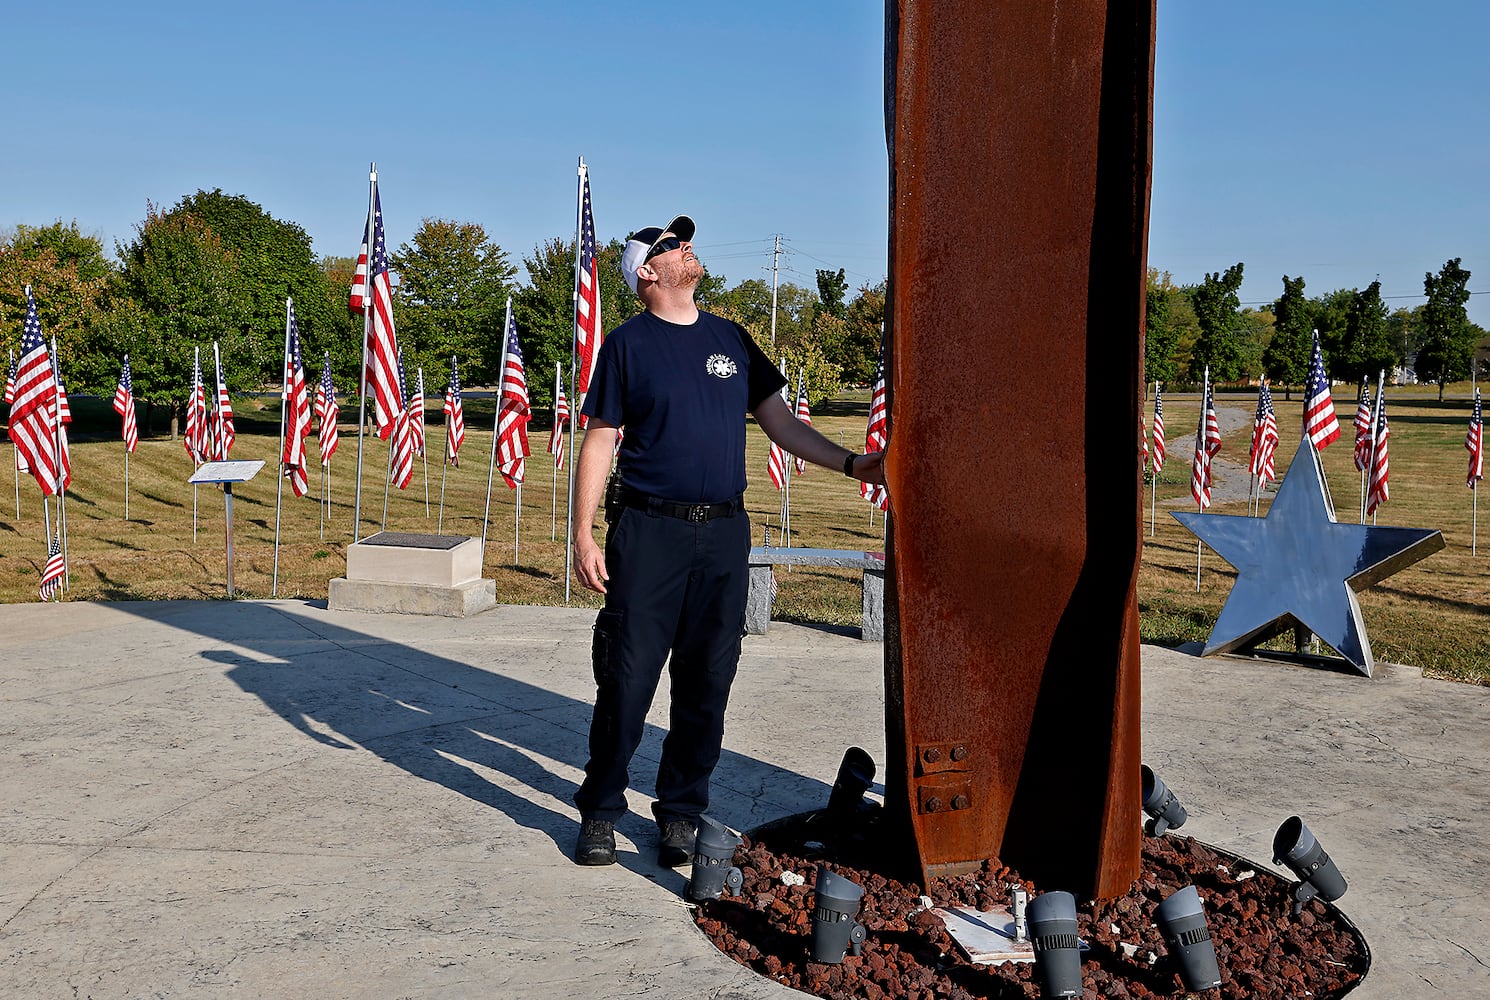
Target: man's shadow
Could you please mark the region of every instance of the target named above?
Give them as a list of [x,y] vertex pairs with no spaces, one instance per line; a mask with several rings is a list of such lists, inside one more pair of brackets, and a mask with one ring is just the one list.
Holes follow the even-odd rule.
[[[317,618],[295,614],[291,608],[242,602],[216,606],[224,613],[183,613],[183,606],[131,601],[114,606],[142,617],[161,620],[239,649],[204,648],[202,658],[227,666],[226,676],[309,739],[336,750],[366,751],[404,771],[504,813],[516,823],[547,835],[561,856],[568,856],[578,830],[571,800],[577,785],[561,766],[581,772],[588,756],[588,728],[593,704],[508,676],[503,667],[511,662],[500,645],[485,649],[492,666],[481,668]],[[827,800],[827,783],[725,749],[716,772],[716,805],[720,774],[748,798],[764,789],[785,800],[787,812],[815,808]],[[621,864],[655,881],[676,882],[680,873],[657,868],[651,850],[655,837],[653,821],[632,811],[616,824],[618,833],[638,845],[638,853],[621,851]],[[632,770],[636,790],[650,794],[665,729],[648,724]],[[563,644],[521,654],[560,659],[587,673],[590,659],[587,642]]]

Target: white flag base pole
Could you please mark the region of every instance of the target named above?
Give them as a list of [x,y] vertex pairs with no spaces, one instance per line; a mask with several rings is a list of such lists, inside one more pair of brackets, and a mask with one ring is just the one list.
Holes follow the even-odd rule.
[[448,475],[449,462],[447,458],[442,464],[441,488],[440,493],[439,514],[437,522],[437,534],[442,534],[443,518],[443,511],[445,503],[446,482]]
[[[1203,550],[1203,542],[1197,540],[1197,559],[1196,582],[1196,591],[1198,594],[1201,590],[1202,556]],[[1199,512],[1204,514],[1204,507],[1199,505]]]

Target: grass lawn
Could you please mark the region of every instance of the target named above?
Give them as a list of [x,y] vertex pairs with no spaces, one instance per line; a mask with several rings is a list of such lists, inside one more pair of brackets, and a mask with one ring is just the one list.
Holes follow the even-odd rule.
[[[1490,684],[1490,535],[1480,539],[1480,555],[1470,556],[1471,492],[1464,487],[1467,386],[1449,387],[1461,397],[1438,404],[1434,388],[1388,390],[1393,498],[1380,511],[1378,523],[1442,528],[1447,548],[1360,595],[1374,653],[1379,659],[1421,666],[1431,674]],[[225,599],[224,499],[216,487],[197,490],[195,541],[190,460],[159,419],[130,460],[129,521],[124,519],[123,448],[108,399],[73,397],[74,483],[67,500],[71,600]],[[1166,397],[1169,457],[1158,485],[1156,534],[1146,535],[1139,601],[1144,641],[1173,644],[1206,638],[1234,578],[1229,566],[1206,550],[1200,592],[1195,591],[1196,540],[1165,512],[1189,509],[1189,461],[1199,404],[1196,397]],[[564,603],[564,475],[559,477],[557,521],[552,460],[544,451],[548,430],[534,427],[519,520],[515,494],[498,476],[492,493],[485,574],[495,580],[499,602],[520,604]],[[314,496],[320,477],[312,476],[312,498],[294,498],[286,485],[281,513],[278,596],[324,599],[329,579],[342,575],[352,532],[356,460],[355,427],[344,421],[341,448],[333,460],[330,522],[321,525]],[[234,487],[235,590],[244,598],[268,598],[273,587],[278,401],[235,399],[238,439],[231,457],[268,462],[256,479]],[[832,548],[882,549],[883,521],[843,476],[811,466],[805,476],[791,478],[793,543]],[[34,601],[45,553],[39,492],[30,476],[21,477],[19,518],[12,489],[0,490],[0,602]],[[462,467],[450,469],[444,484],[444,532],[480,537],[491,442],[491,400],[468,400]],[[856,626],[860,615],[857,573],[800,567],[780,570],[776,619]],[[440,513],[442,428],[434,411],[429,429],[428,510],[425,503],[425,465],[417,463],[412,487],[388,498],[387,529],[434,533]],[[1351,452],[1353,401],[1346,386],[1335,403],[1345,434],[1323,454],[1340,521],[1357,519],[1358,483]],[[758,545],[768,524],[779,545],[779,496],[765,475],[767,440],[755,429],[749,435],[747,504]],[[832,439],[860,448],[867,414],[867,393],[845,395],[818,407],[813,424]],[[387,445],[369,436],[364,466],[362,509],[365,536],[382,524]],[[1238,411],[1219,458],[1237,463],[1225,476],[1242,477],[1256,396],[1220,394],[1217,407]],[[1302,418],[1300,400],[1275,400],[1285,441],[1279,460],[1291,459],[1290,437]],[[571,604],[598,607],[598,598],[574,584]],[[1246,513],[1240,501],[1215,505],[1217,513]]]

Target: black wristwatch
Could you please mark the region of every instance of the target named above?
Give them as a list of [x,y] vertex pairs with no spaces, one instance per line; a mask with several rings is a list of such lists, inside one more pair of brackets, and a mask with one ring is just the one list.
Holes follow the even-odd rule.
[[854,478],[853,467],[855,461],[859,456],[851,452],[846,458],[843,466],[844,474],[850,478]]

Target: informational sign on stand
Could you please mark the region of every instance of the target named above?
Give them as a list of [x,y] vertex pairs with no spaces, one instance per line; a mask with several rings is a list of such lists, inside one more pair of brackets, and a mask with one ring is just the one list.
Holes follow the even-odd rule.
[[199,467],[187,482],[194,485],[218,484],[222,486],[225,500],[226,546],[226,577],[227,597],[234,598],[234,568],[233,509],[233,483],[250,481],[266,464],[261,460],[207,462]]

